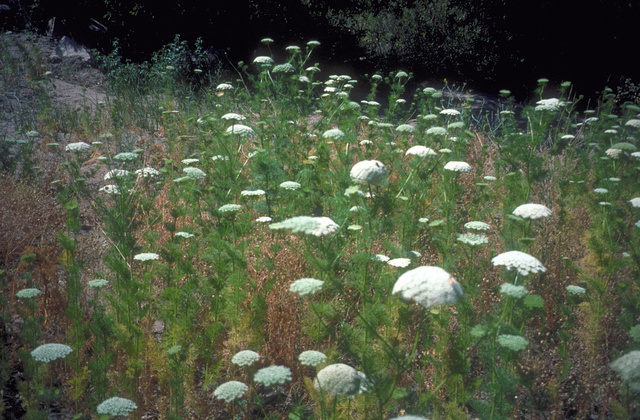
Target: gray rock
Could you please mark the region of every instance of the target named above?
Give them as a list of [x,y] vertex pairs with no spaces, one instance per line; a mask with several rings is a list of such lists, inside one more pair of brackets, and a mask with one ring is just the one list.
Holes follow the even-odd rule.
[[83,47],[68,37],[64,36],[60,41],[51,56],[51,58],[54,62],[58,62],[64,58],[78,58],[84,62],[88,62],[91,60],[91,56],[89,52]]

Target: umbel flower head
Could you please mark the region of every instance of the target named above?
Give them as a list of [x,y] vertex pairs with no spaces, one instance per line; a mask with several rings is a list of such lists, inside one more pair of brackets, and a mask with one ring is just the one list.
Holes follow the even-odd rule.
[[198,168],[194,167],[186,167],[182,169],[184,170],[183,171],[186,175],[188,177],[195,180],[202,179],[206,176],[206,173]]
[[395,417],[388,420],[429,420],[428,418],[420,416],[410,415],[402,415],[404,416]]
[[510,282],[502,284],[500,289],[500,293],[514,298],[519,299],[525,296],[528,292],[524,286],[511,284]]
[[493,258],[492,262],[494,266],[504,266],[509,270],[516,270],[521,275],[527,275],[530,273],[546,272],[546,269],[539,260],[530,255],[520,251],[507,251],[509,252],[502,253]]
[[640,351],[632,351],[620,357],[611,363],[610,366],[633,391],[640,391]]
[[417,145],[410,148],[406,151],[405,155],[412,155],[420,157],[425,157],[436,156],[437,154],[434,150],[425,146],[419,145]]
[[35,297],[41,294],[40,290],[36,288],[27,288],[23,289],[19,290],[21,291],[16,292],[16,297],[20,298],[21,299],[30,299]]
[[374,160],[365,160],[357,163],[351,168],[350,175],[351,179],[357,183],[382,186],[388,185],[388,175],[386,167],[380,161]]
[[299,356],[298,359],[302,365],[314,366],[314,367],[326,361],[326,355],[321,352],[313,350],[303,351]]
[[392,290],[392,294],[400,293],[402,299],[409,301],[413,301],[428,309],[435,305],[454,304],[463,297],[463,292],[459,284],[451,275],[441,268],[432,266],[422,266],[415,269],[408,271],[399,277]]
[[333,128],[335,129],[330,129],[326,131],[321,136],[325,139],[339,140],[343,138],[344,138],[345,134],[343,131],[337,128]]
[[285,181],[281,183],[280,182],[279,186],[281,189],[293,191],[294,190],[298,190],[301,186],[301,184],[297,182],[293,181]]
[[327,366],[318,372],[314,383],[314,387],[327,393],[332,396],[354,396],[360,392],[362,377],[357,370],[345,364],[339,363]]
[[87,143],[83,142],[76,142],[74,143],[70,143],[65,147],[65,151],[70,151],[76,153],[81,153],[89,150],[92,146]]
[[519,351],[524,350],[529,343],[526,339],[520,336],[507,334],[502,334],[497,337],[497,341],[501,346],[509,349],[515,351]]
[[259,370],[255,373],[254,377],[254,381],[263,385],[266,387],[269,387],[273,385],[283,384],[287,381],[291,381],[292,378],[290,369],[284,366],[273,365]]
[[324,283],[322,280],[311,278],[304,278],[296,281],[291,284],[289,288],[290,292],[295,293],[301,296],[315,293],[321,290]]
[[551,210],[545,206],[540,204],[529,203],[518,206],[512,213],[523,218],[535,220],[535,219],[546,218],[550,217],[552,214]]
[[223,400],[226,402],[231,402],[242,397],[248,389],[248,386],[241,382],[237,381],[229,381],[217,387],[214,392],[214,396],[219,399]]
[[447,170],[455,172],[469,172],[471,171],[471,167],[468,163],[461,161],[449,161],[446,165],[445,163],[444,169]]
[[98,406],[96,410],[98,414],[106,414],[112,416],[126,416],[134,410],[137,409],[137,405],[131,400],[119,397],[113,397],[104,401]]
[[245,125],[241,124],[235,124],[227,128],[226,132],[232,134],[239,135],[237,136],[243,137],[248,136],[254,134],[254,130],[251,128]]
[[277,230],[289,230],[293,233],[299,233],[321,237],[334,233],[340,227],[328,217],[297,216],[280,222],[269,225],[270,229]]
[[232,363],[233,363],[239,366],[249,366],[258,361],[260,356],[257,352],[250,350],[244,350],[235,354],[232,359]]
[[64,344],[52,343],[41,345],[35,349],[31,353],[32,357],[37,361],[48,363],[59,358],[64,358],[73,351],[70,347]]
[[457,240],[463,243],[473,246],[483,245],[488,243],[488,237],[482,234],[468,233],[458,235]]
[[159,256],[158,254],[154,253],[142,253],[135,255],[133,259],[136,260],[141,261],[145,261],[158,260]]

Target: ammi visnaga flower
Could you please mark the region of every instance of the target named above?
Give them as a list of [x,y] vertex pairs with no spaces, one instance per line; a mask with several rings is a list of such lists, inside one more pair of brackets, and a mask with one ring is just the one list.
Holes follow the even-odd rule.
[[455,172],[469,172],[471,171],[471,167],[468,163],[461,161],[449,161],[446,165],[445,163],[444,169],[447,170]]
[[366,160],[357,163],[353,166],[350,172],[350,178],[354,181],[361,184],[366,184],[382,186],[388,185],[388,173],[386,167],[380,161],[374,160]]
[[546,269],[539,260],[532,256],[523,252],[517,251],[509,251],[498,255],[492,259],[493,266],[504,266],[509,270],[517,270],[519,274],[524,275],[531,273],[546,272]]
[[326,355],[318,351],[312,350],[302,352],[299,356],[298,359],[302,365],[314,366],[314,367],[326,361]]
[[249,366],[258,361],[260,356],[257,352],[250,350],[244,350],[235,354],[232,359],[232,363],[233,363],[239,366]]
[[241,382],[237,381],[229,381],[217,387],[214,392],[214,396],[219,399],[223,400],[226,402],[231,402],[237,399],[242,397],[248,389],[248,386]]
[[363,377],[357,370],[345,364],[338,363],[327,366],[318,372],[314,384],[315,388],[325,392],[332,396],[353,396],[359,393],[361,389],[361,384]]
[[275,365],[264,368],[257,371],[254,376],[254,381],[263,385],[267,387],[274,385],[283,384],[287,381],[291,381],[292,378],[290,369],[284,366]]
[[138,407],[133,401],[123,398],[119,397],[113,397],[104,401],[98,406],[96,410],[98,414],[106,414],[112,416],[126,416]]
[[83,142],[76,142],[74,143],[70,143],[65,147],[65,151],[70,151],[76,153],[81,153],[89,150],[92,146],[87,143]]
[[336,232],[339,226],[329,218],[325,217],[297,216],[278,223],[272,223],[269,227],[274,230],[289,230],[293,233],[299,233],[316,236],[325,236]]
[[296,281],[291,284],[289,288],[290,292],[295,293],[301,296],[315,293],[321,290],[324,283],[322,280],[311,278],[304,278]]
[[428,309],[436,305],[455,304],[463,297],[463,292],[459,284],[451,275],[441,268],[432,266],[424,266],[408,271],[399,277],[392,290],[392,294],[400,294],[402,299],[408,301],[413,301]]
[[518,206],[512,213],[517,216],[524,218],[533,220],[543,218],[547,218],[552,215],[552,211],[545,206],[540,204],[529,203]]
[[241,124],[234,124],[226,129],[226,132],[232,134],[239,135],[237,136],[243,137],[248,136],[254,134],[254,130],[251,128],[245,125]]
[[417,145],[410,148],[406,151],[405,155],[412,155],[420,157],[435,156],[438,154],[432,149],[425,146],[419,145]]
[[630,388],[632,391],[640,391],[640,351],[632,351],[612,362],[610,366]]
[[145,261],[158,260],[159,256],[158,254],[154,253],[142,253],[135,255],[133,259],[136,260],[141,261]]
[[37,361],[48,363],[59,358],[64,358],[73,351],[70,347],[64,344],[52,343],[41,345],[35,349],[31,353],[32,357]]
[[500,345],[506,348],[510,349],[514,351],[519,351],[524,350],[529,343],[526,339],[520,336],[507,334],[497,335],[497,340]]

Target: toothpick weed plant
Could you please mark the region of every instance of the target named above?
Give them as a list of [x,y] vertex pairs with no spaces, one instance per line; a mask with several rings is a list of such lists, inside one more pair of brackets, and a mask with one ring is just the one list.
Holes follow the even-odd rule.
[[[387,419],[407,412],[435,418],[512,418],[531,410],[547,413],[552,405],[527,395],[553,396],[555,406],[562,406],[560,387],[568,377],[579,377],[580,384],[595,384],[593,373],[638,344],[616,337],[637,336],[639,247],[636,133],[640,108],[632,104],[617,104],[608,90],[594,112],[578,113],[571,85],[563,82],[557,98],[547,98],[547,82],[541,79],[534,103],[520,109],[508,92],[502,92],[501,109],[486,126],[466,96],[456,94],[454,86],[407,91],[412,74],[401,71],[357,81],[349,75],[326,75],[310,60],[317,43],[280,49],[267,40],[259,55],[207,86],[200,78],[196,87],[182,79],[192,71],[182,59],[187,46],[177,38],[144,69],[119,61],[117,52],[102,59],[114,82],[95,118],[55,118],[95,142],[68,142],[58,125],[41,131],[66,145],[55,146],[67,175],[54,185],[67,214],[66,230],[59,235],[65,272],[67,325],[60,334],[74,351],[68,355],[71,380],[55,379],[67,366],[42,374],[23,356],[29,384],[21,389],[35,411],[39,403],[34,392],[41,386],[60,391],[76,412],[107,412],[111,395],[125,396],[127,412],[163,411],[173,418],[234,416]],[[22,343],[30,352],[43,342],[42,297],[18,298],[16,310],[24,321]],[[90,273],[81,246],[87,214],[94,218],[104,246],[96,250],[101,269]],[[631,398],[604,384],[601,392],[572,395],[586,414],[598,395],[611,395],[627,413],[638,411]],[[38,287],[36,259],[21,280],[33,290]],[[352,99],[359,83],[371,85],[367,98],[359,103]]]

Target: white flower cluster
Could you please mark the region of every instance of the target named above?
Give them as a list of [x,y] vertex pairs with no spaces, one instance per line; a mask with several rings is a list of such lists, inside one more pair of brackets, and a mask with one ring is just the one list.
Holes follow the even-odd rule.
[[543,218],[547,218],[552,215],[552,211],[545,206],[540,204],[529,203],[518,206],[512,213],[517,216],[524,218],[533,220]]
[[402,299],[409,301],[413,301],[428,309],[435,305],[454,304],[463,297],[463,292],[458,282],[448,273],[444,270],[438,267],[428,266],[422,266],[415,269],[408,271],[399,277],[392,290],[392,294],[400,293]]
[[104,192],[108,194],[119,194],[120,192],[120,190],[117,185],[110,184],[102,187],[97,191],[102,192]]
[[444,109],[439,112],[440,115],[456,116],[460,115],[460,112],[458,110],[454,109]]
[[461,161],[449,161],[446,165],[445,163],[444,169],[447,170],[455,172],[470,172],[472,168],[471,167],[468,163]]
[[225,120],[229,120],[240,121],[247,119],[244,116],[237,113],[227,113],[222,116],[221,119]]
[[325,217],[297,216],[278,223],[272,223],[269,227],[274,230],[289,230],[293,233],[299,233],[316,236],[320,237],[335,233],[340,226],[330,219],[331,218]]
[[303,351],[299,356],[298,359],[302,365],[314,366],[314,367],[325,362],[327,357],[321,352],[313,350]]
[[295,72],[295,69],[292,64],[288,63],[283,63],[285,64],[279,64],[274,66],[272,70],[273,73],[291,73]]
[[417,145],[410,148],[406,151],[405,155],[412,155],[420,157],[425,157],[436,156],[437,154],[434,150],[425,146],[419,145]]
[[70,347],[64,344],[52,343],[41,345],[32,351],[31,352],[32,357],[37,361],[46,363],[50,362],[59,358],[64,358],[73,351]]
[[575,295],[581,295],[585,293],[586,291],[587,290],[579,286],[573,285],[569,285],[565,287],[567,288],[566,289],[570,294]]
[[133,259],[135,260],[142,261],[148,261],[157,260],[159,259],[159,255],[155,253],[142,253],[135,255]]
[[507,348],[514,351],[519,351],[524,350],[529,343],[526,339],[520,336],[507,334],[502,334],[497,337],[498,344],[499,344],[503,347]]
[[546,272],[546,269],[538,259],[528,254],[518,251],[507,251],[509,252],[502,253],[493,258],[492,262],[494,266],[504,266],[510,270],[516,269],[520,275],[527,275],[530,273]]
[[614,148],[610,148],[605,151],[605,154],[613,159],[618,159],[623,152],[621,149]]
[[525,296],[528,292],[524,286],[511,284],[512,283],[505,283],[501,284],[500,293],[513,298],[519,299]]
[[566,106],[565,102],[561,101],[556,98],[551,98],[549,99],[544,99],[537,102],[536,103],[535,111],[557,111],[561,107]]
[[274,62],[272,58],[267,56],[257,56],[253,61],[253,63],[259,65],[264,66],[268,66],[273,65]]
[[131,152],[123,152],[118,154],[113,157],[114,160],[125,161],[132,161],[138,158],[138,154]]
[[135,171],[135,174],[139,177],[145,178],[154,177],[160,175],[160,172],[154,168],[150,167],[144,167],[146,168],[139,169]]
[[640,207],[640,197],[636,197],[630,200],[629,199],[629,203],[634,207]]
[[322,134],[322,138],[326,139],[339,140],[343,138],[344,138],[345,134],[343,131],[337,128],[333,128],[335,129],[330,129],[326,131]]
[[175,236],[181,237],[186,239],[196,236],[193,234],[188,232],[180,231],[175,233]]
[[257,352],[250,350],[244,350],[235,354],[232,358],[232,363],[233,363],[239,366],[249,366],[258,361],[260,356]]
[[112,416],[127,416],[131,412],[136,409],[137,409],[137,405],[131,400],[119,397],[113,397],[104,401],[99,405],[98,405],[96,410],[98,414],[106,414]]
[[327,366],[318,372],[314,383],[314,387],[319,390],[323,391],[334,397],[341,396],[353,396],[361,392],[361,383],[364,377],[357,370],[345,364],[340,363]]
[[395,258],[393,259],[388,259],[387,264],[391,266],[400,268],[404,268],[410,265],[412,261],[408,258]]
[[41,294],[40,290],[36,288],[27,288],[23,289],[19,290],[21,291],[16,292],[16,297],[20,298],[21,299],[30,299],[35,297]]
[[109,282],[105,279],[95,279],[87,282],[87,284],[89,287],[96,288],[101,288],[106,286]]
[[629,119],[625,124],[625,126],[629,126],[635,128],[640,128],[640,119]]
[[195,180],[202,179],[206,176],[206,173],[200,169],[195,167],[186,167],[182,170],[186,175],[188,177]]
[[297,182],[293,181],[285,181],[280,184],[279,185],[280,188],[291,191],[299,189],[301,186],[301,184]]
[[447,135],[448,133],[446,129],[442,127],[436,126],[434,127],[432,127],[426,130],[426,134],[428,135],[432,135],[437,136],[435,135],[442,136]]
[[263,385],[267,387],[279,384],[283,384],[287,381],[291,381],[292,377],[290,369],[284,366],[274,365],[259,370],[255,373],[254,377],[254,381]]
[[430,420],[426,418],[421,416],[409,415],[402,415],[404,416],[395,417],[388,420]]
[[388,185],[388,173],[386,167],[380,161],[374,160],[365,160],[357,163],[353,166],[350,172],[350,178],[354,181],[361,184],[366,184],[382,186]]
[[237,381],[229,381],[224,383],[217,387],[214,391],[214,396],[219,399],[223,400],[226,402],[231,402],[242,397],[248,389],[248,386],[241,382]]
[[322,280],[311,278],[304,278],[296,281],[291,284],[289,288],[289,292],[295,293],[301,296],[315,293],[321,290],[324,283]]
[[249,136],[254,134],[254,130],[251,128],[245,125],[239,124],[234,124],[226,129],[226,133],[233,134],[237,135],[241,137]]
[[70,143],[65,147],[65,151],[70,151],[76,153],[81,153],[89,150],[92,146],[87,143],[83,142],[76,142],[74,143]]
[[218,208],[218,212],[222,214],[230,214],[238,212],[242,207],[241,205],[237,204],[226,204]]
[[464,234],[458,235],[457,240],[463,243],[473,246],[483,245],[488,243],[488,239],[486,235],[470,233],[466,233]]
[[466,229],[480,231],[485,231],[490,229],[490,225],[484,222],[480,221],[473,221],[469,222],[466,222],[464,226]]
[[632,391],[640,391],[640,351],[632,351],[620,357],[611,363],[610,366],[630,388]]
[[415,130],[415,128],[409,124],[402,124],[398,126],[397,126],[395,130],[400,133],[413,133]]
[[266,193],[264,190],[260,189],[257,189],[253,190],[244,190],[240,192],[241,196],[254,197],[260,196],[264,196]]
[[120,169],[112,169],[106,173],[103,179],[106,180],[121,178],[127,178],[130,174],[130,172],[126,170]]

